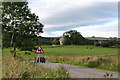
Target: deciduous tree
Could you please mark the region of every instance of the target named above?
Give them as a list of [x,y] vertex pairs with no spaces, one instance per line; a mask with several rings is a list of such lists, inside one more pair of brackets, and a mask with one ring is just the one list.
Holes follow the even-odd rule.
[[[3,37],[3,41],[6,42],[14,48],[14,58],[16,54],[16,48],[26,47],[25,46],[25,45],[29,45],[29,47],[33,46],[35,46],[30,44],[33,44],[31,39],[36,36],[43,32],[42,29],[43,31],[43,26],[39,21],[38,15],[37,17],[33,12],[32,14],[28,6],[28,2],[3,2],[2,5],[2,29]],[[28,41],[29,41],[29,43],[25,43]],[[4,44],[3,46],[5,46]]]
[[[79,45],[82,44],[83,41],[86,39],[80,34],[80,32],[77,32],[76,30],[71,30],[64,33],[63,33],[63,35],[66,40],[68,40],[69,43],[73,45]],[[64,41],[64,44],[66,44]],[[66,41],[67,42],[67,41]],[[68,43],[67,44],[68,44]]]

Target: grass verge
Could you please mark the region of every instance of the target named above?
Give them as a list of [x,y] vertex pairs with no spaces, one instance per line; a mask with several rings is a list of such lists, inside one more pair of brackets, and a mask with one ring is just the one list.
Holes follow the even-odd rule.
[[111,56],[113,57],[109,56],[93,56],[95,57],[91,56],[87,56],[75,57],[68,56],[70,57],[60,56],[56,57],[52,56],[54,57],[49,57],[48,56],[47,61],[55,63],[61,63],[75,65],[87,67],[92,68],[100,69],[112,71],[118,72],[120,69],[118,66],[118,63],[117,56]]
[[2,78],[68,78],[70,77],[69,74],[66,69],[62,66],[60,66],[57,70],[53,70],[48,68],[42,67],[44,66],[39,66],[32,63],[31,64],[31,59],[25,59],[22,57],[18,56],[15,58],[14,58],[11,56],[4,56],[3,59],[3,66],[2,64],[3,68],[3,73]]

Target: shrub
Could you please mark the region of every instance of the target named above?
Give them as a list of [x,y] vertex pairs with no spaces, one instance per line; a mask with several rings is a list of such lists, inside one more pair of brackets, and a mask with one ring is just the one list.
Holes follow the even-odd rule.
[[94,44],[96,46],[100,46],[100,43],[97,41],[95,41]]
[[92,61],[88,63],[88,67],[92,68],[100,66],[103,64],[106,64],[111,62],[111,59],[110,58],[98,57],[98,59],[94,61]]
[[53,39],[52,44],[57,45],[59,45],[60,44],[59,39],[61,38],[57,37]]
[[96,61],[92,61],[94,62],[89,62],[88,67],[92,68],[100,66],[100,63]]
[[102,45],[100,46],[105,47],[110,47],[110,43],[108,42],[104,42],[100,44]]

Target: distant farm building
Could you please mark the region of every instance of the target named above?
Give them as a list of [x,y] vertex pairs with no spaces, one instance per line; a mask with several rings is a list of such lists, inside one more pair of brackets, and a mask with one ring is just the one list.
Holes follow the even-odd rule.
[[62,36],[59,40],[61,46],[62,45],[63,45],[64,38]]

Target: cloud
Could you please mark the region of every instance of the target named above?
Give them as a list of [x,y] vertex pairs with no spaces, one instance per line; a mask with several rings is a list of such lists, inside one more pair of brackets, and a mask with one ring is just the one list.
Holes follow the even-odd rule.
[[57,25],[65,24],[69,24],[67,25],[77,23],[78,25],[78,23],[82,25],[87,23],[89,24],[97,22],[107,21],[109,19],[111,20],[112,19],[116,17],[117,17],[117,12],[116,14],[117,10],[117,5],[114,3],[95,3],[91,5],[90,5],[86,7],[86,6],[81,8],[81,7],[78,6],[76,7],[67,8],[59,11],[53,14],[52,14],[48,17],[42,20],[43,23],[51,25],[55,24],[55,25],[59,24]]
[[81,7],[68,8],[61,11],[59,11],[44,19],[41,21],[45,24],[48,24],[45,27],[45,31],[55,31],[62,30],[71,29],[78,26],[96,24],[104,23],[110,21],[114,20],[112,19],[117,19],[117,5],[114,3],[96,3],[96,4],[86,7],[82,8],[84,7],[81,8]]
[[88,37],[89,35],[89,37],[93,36],[102,37],[118,37],[118,21],[113,21],[111,22],[99,25],[97,25],[86,26],[78,27],[73,29],[76,30],[82,33],[83,36]]
[[52,32],[46,32],[42,33],[42,36],[47,37],[58,37],[62,36],[65,31],[56,31]]
[[[33,12],[40,17],[40,22],[44,24],[44,33],[40,35],[47,37],[52,36],[52,37],[57,36],[63,35],[62,34],[62,33],[69,30],[74,29],[81,31],[81,29],[85,31],[81,32],[86,36],[90,36],[97,31],[102,32],[101,33],[101,37],[102,36],[116,36],[116,34],[114,28],[117,25],[112,25],[114,21],[116,21],[118,17],[118,4],[116,0],[107,0],[104,2],[103,2],[100,0],[83,0],[85,1],[77,0],[78,1],[72,0],[68,0],[70,1],[64,0],[50,0],[52,1],[46,0],[39,0],[33,1],[29,0],[29,5],[32,11]],[[111,25],[111,27],[108,27],[104,29],[104,31],[102,28],[110,23]],[[111,29],[110,31],[112,32],[112,30],[114,31],[114,35],[112,34],[108,31],[110,30],[105,30],[106,29]],[[105,34],[103,34],[102,33],[103,31],[106,32],[106,34]],[[87,31],[87,29],[90,29],[91,31]],[[97,34],[95,36],[100,36],[96,33]],[[91,29],[89,28],[95,28],[93,29]],[[96,30],[98,29],[96,28],[100,28],[100,29]],[[105,35],[108,34],[109,33],[111,34],[107,35]],[[87,28],[86,30],[84,29]]]
[[79,6],[77,5],[81,6],[85,6],[84,5],[89,3],[86,3],[86,0],[84,2],[82,1],[81,1],[77,0],[79,1],[69,0],[70,1],[64,0],[33,0],[35,1],[31,0],[27,0],[29,1],[29,6],[32,10],[32,12],[35,12],[38,16],[39,14],[40,19],[44,19],[52,14],[54,14],[54,13],[59,11],[60,10],[68,8],[72,6]]
[[[100,37],[118,37],[118,21],[116,20],[111,22],[110,22],[99,25],[93,25],[85,26],[81,26],[73,28],[72,27],[73,30],[77,30],[79,32],[85,37],[89,37],[93,36]],[[63,35],[63,33],[71,29],[67,29],[68,30],[58,31],[47,31],[49,32],[45,31],[46,32],[41,35],[47,37],[49,36],[50,37],[56,37],[54,36],[58,37]]]

